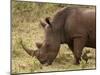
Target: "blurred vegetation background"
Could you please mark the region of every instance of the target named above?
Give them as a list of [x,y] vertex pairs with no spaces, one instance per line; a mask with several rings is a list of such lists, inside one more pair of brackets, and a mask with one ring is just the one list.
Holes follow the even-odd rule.
[[88,69],[95,69],[95,49],[92,50],[91,49],[92,48],[86,48],[85,47],[84,52],[87,50],[91,50],[90,52],[89,55],[90,56],[93,58],[88,61],[90,62],[86,64],[85,61],[82,60],[81,64],[79,66],[73,65],[73,62],[74,60],[72,52],[70,50],[67,45],[61,45],[61,47],[59,53],[57,57],[52,65],[47,67],[40,64],[38,60],[37,59],[30,56],[23,50],[20,44],[20,39],[22,39],[26,46],[32,49],[36,49],[35,41],[36,42],[42,42],[44,38],[44,32],[41,26],[40,25],[40,19],[43,19],[48,16],[53,17],[54,13],[60,9],[64,7],[79,7],[94,8],[94,6],[84,6],[80,5],[62,4],[48,3],[44,3],[38,2],[40,3],[34,2],[27,2],[12,0],[12,9],[11,13],[12,17],[12,26],[11,24],[12,29],[11,34],[12,32],[12,38],[11,36],[12,42],[12,73],[27,73],[42,72],[59,71],[71,70]]

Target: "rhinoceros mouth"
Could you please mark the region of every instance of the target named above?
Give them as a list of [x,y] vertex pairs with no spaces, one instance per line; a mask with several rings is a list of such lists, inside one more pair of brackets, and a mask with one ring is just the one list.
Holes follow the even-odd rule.
[[47,66],[53,64],[50,62],[45,61],[47,62],[40,62],[42,65]]
[[40,58],[36,57],[42,65],[43,65],[47,66],[52,64],[52,61],[51,63],[49,59],[41,60]]
[[37,58],[42,65],[47,65],[45,66],[51,65],[52,62],[49,61],[49,59],[41,60],[39,60],[41,59],[37,57]]
[[40,63],[44,65],[49,63],[45,62],[47,61],[43,61],[41,62],[40,60]]

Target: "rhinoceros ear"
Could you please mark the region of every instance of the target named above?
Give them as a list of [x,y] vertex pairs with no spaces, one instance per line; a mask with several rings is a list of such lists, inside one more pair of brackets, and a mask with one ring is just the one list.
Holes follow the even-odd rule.
[[40,22],[43,28],[44,27],[45,28],[47,26],[52,27],[50,20],[50,17],[46,17],[44,22],[42,19]]
[[43,43],[40,43],[36,42],[36,44],[37,48],[41,48],[42,44]]
[[50,21],[50,17],[46,17],[45,20],[47,24],[51,27],[52,27],[52,25]]
[[40,23],[44,29],[45,25],[46,27],[46,22],[42,20],[40,20]]

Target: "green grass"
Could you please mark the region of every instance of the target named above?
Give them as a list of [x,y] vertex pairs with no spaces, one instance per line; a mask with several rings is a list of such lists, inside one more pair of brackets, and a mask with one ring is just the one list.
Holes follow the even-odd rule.
[[[65,7],[74,6],[78,6],[76,5],[71,5],[65,4],[67,5],[55,4],[49,4],[47,3],[43,4],[39,3],[25,2],[20,2],[13,0],[12,1],[12,73],[29,73],[40,72],[57,71],[73,70],[84,69],[95,69],[95,49],[87,48],[84,49],[84,51],[86,50],[90,50],[89,56],[92,56],[91,60],[90,58],[89,60],[87,64],[86,64],[84,60],[82,60],[80,65],[75,65],[73,64],[74,60],[73,55],[71,51],[68,47],[67,45],[61,45],[60,51],[59,51],[58,55],[54,61],[52,65],[48,66],[41,65],[37,59],[30,56],[23,50],[20,44],[20,39],[22,39],[25,45],[30,48],[33,49],[37,49],[35,43],[36,42],[42,42],[44,38],[44,31],[42,27],[40,25],[40,19],[42,19],[48,16],[53,16],[54,13],[61,8],[67,6]],[[88,6],[83,6],[86,7],[90,7]]]

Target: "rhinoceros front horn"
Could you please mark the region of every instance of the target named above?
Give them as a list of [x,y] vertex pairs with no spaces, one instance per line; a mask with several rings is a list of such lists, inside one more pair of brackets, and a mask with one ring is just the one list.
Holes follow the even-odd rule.
[[20,43],[22,47],[30,56],[34,57],[35,55],[35,51],[32,50],[27,48],[22,42],[22,41],[21,39]]

